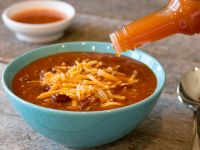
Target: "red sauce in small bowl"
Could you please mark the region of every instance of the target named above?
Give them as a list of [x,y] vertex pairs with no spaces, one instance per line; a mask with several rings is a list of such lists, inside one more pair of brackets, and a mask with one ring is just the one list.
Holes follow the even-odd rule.
[[33,8],[31,9],[25,10],[17,13],[11,16],[11,20],[12,19],[17,22],[31,24],[43,24],[57,22],[62,20],[66,18],[66,17],[63,13],[58,11],[54,9],[46,8]]

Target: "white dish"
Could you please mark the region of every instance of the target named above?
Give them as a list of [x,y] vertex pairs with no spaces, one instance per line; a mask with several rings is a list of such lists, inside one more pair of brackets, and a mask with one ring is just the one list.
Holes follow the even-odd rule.
[[[58,39],[63,36],[64,32],[67,28],[71,22],[75,14],[75,10],[74,7],[69,4],[65,2],[59,1],[49,0],[41,1],[43,0],[38,0],[36,1],[24,1],[17,3],[14,4],[10,6],[3,11],[2,16],[3,21],[8,28],[15,33],[16,37],[20,40],[33,43],[45,43],[57,40]],[[66,17],[60,21],[55,22],[51,23],[39,24],[30,24],[17,22],[11,19],[11,16],[17,13],[21,12],[25,10],[31,9],[34,8],[48,8],[56,10],[64,14]]]

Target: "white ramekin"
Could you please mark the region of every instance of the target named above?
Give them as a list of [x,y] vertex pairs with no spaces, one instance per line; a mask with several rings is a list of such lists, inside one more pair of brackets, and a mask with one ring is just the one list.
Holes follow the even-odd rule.
[[[16,37],[20,40],[33,43],[45,43],[57,40],[58,39],[63,36],[65,30],[66,30],[75,14],[75,9],[69,4],[65,2],[54,0],[39,0],[35,1],[31,0],[33,1],[24,1],[17,3],[14,4],[7,8],[3,11],[2,16],[3,21],[8,28],[14,32],[15,32]],[[31,8],[50,8],[56,10],[57,10],[67,16],[67,17],[60,21],[51,23],[41,24],[29,24],[17,22],[11,19],[11,16],[16,13],[29,9],[33,9]]]

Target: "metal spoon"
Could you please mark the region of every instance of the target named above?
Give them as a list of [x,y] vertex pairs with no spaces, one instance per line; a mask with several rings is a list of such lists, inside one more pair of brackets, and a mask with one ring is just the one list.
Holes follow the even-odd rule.
[[184,74],[183,75],[180,80],[180,82],[177,88],[178,99],[183,103],[190,107],[194,112],[194,126],[193,141],[193,145],[192,150],[200,150],[200,126],[199,128],[200,122],[200,69],[196,67],[194,69],[190,70]]

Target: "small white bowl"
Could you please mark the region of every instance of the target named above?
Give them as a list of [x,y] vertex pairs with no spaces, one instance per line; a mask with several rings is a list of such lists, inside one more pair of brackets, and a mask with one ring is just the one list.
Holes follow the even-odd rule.
[[[63,36],[65,30],[69,25],[71,21],[75,14],[75,10],[74,7],[69,4],[65,2],[60,1],[48,0],[43,1],[39,0],[35,1],[24,1],[17,3],[14,4],[7,8],[3,11],[2,16],[3,21],[8,28],[13,31],[18,39],[26,42],[35,43],[45,43],[57,40],[58,39]],[[12,20],[11,17],[12,16],[17,13],[34,8],[44,8],[56,10],[62,13],[67,16],[66,17],[60,21],[55,22],[51,23],[39,24],[32,24],[22,23]]]

